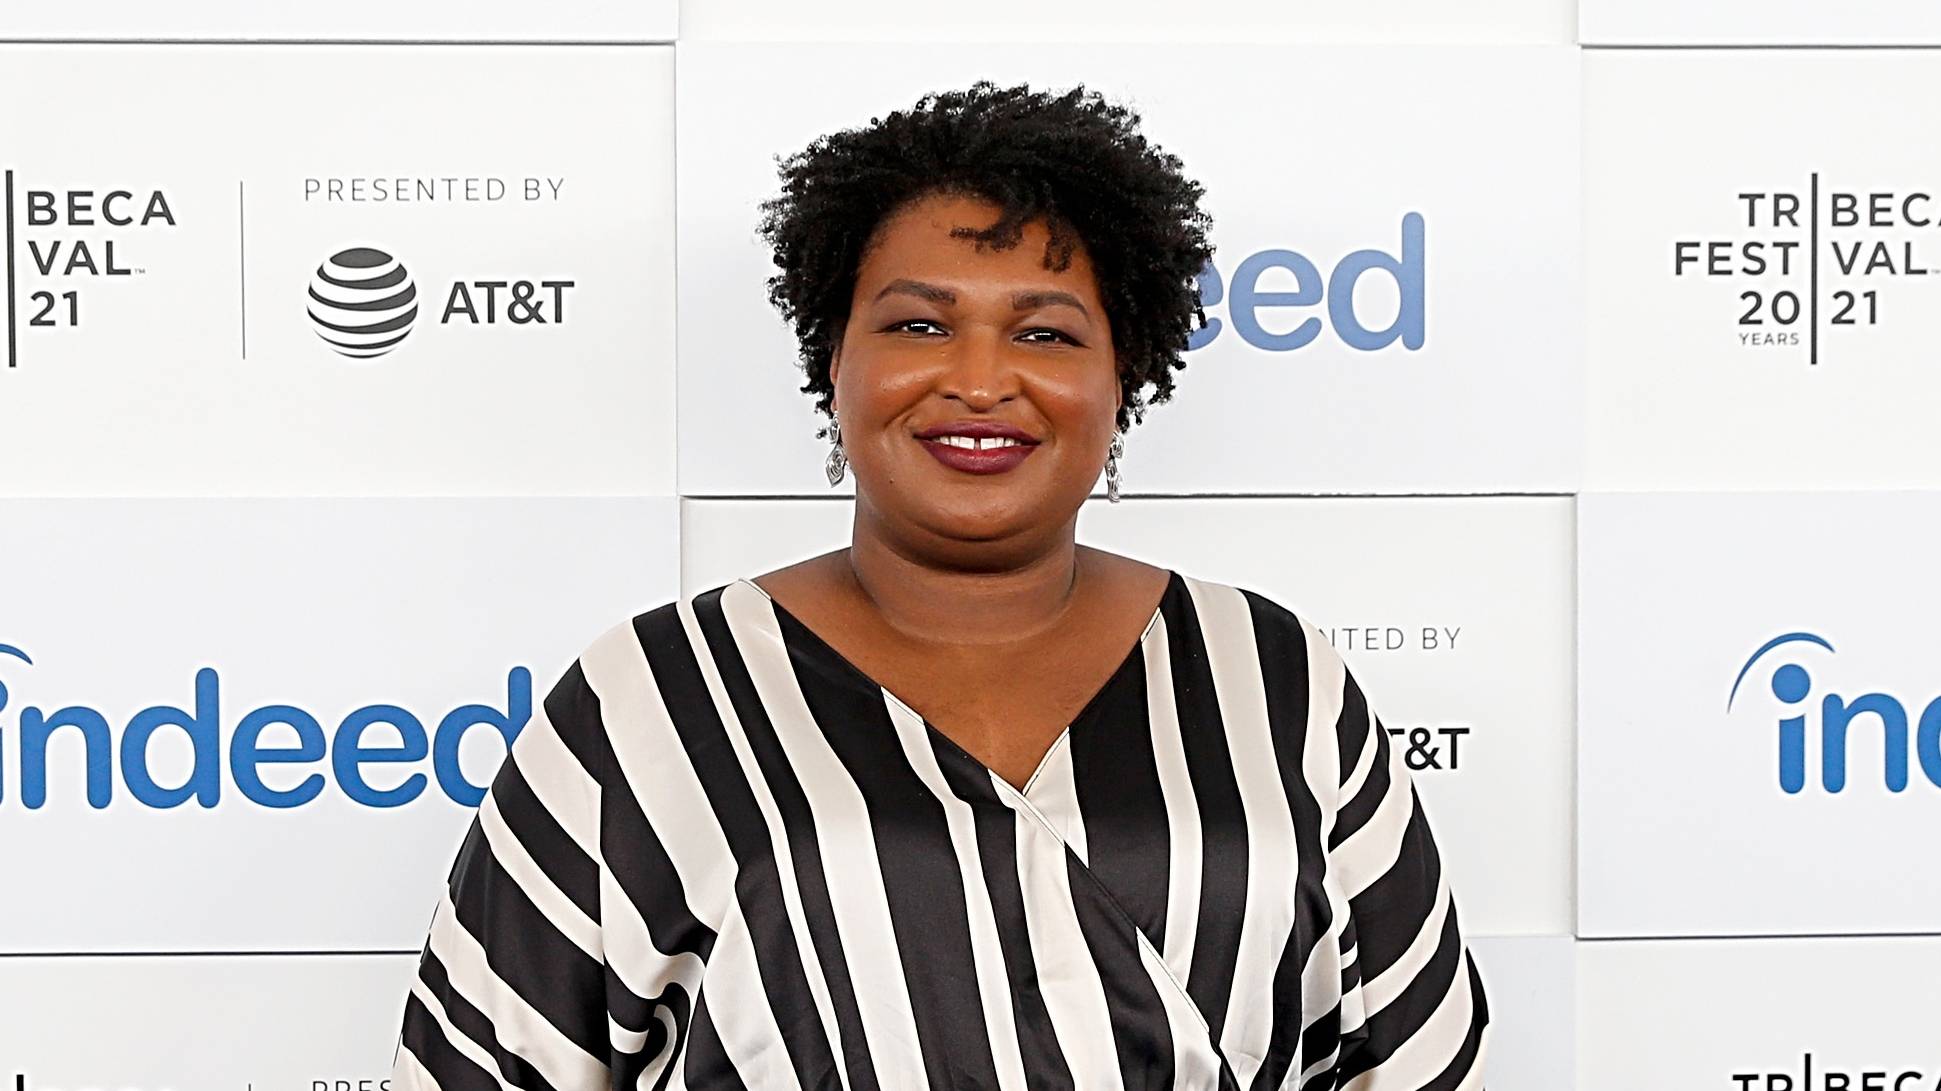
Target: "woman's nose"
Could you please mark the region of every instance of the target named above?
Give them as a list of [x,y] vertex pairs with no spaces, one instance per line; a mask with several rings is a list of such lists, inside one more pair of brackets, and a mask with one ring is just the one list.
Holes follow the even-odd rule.
[[987,410],[1017,395],[1020,383],[1017,364],[1010,343],[1000,330],[974,329],[963,333],[953,341],[948,365],[940,379],[940,392],[963,403],[972,410]]

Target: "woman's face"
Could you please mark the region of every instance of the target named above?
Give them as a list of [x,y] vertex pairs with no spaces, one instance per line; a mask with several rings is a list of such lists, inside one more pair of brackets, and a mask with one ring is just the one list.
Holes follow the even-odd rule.
[[999,251],[950,234],[952,227],[985,228],[1001,215],[999,206],[975,197],[937,195],[921,199],[884,220],[860,264],[851,309],[831,368],[842,443],[856,475],[859,505],[906,534],[912,530],[956,543],[1008,540],[1021,544],[1053,534],[1070,521],[1098,478],[1114,428],[1121,393],[1110,329],[1088,254],[1079,245],[1061,273],[1043,267],[1048,230],[1042,222],[1027,223],[1020,244]]

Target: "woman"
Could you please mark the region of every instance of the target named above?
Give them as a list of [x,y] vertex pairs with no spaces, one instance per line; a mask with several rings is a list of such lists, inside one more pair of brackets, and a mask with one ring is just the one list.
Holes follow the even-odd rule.
[[829,418],[831,484],[853,467],[857,489],[851,546],[633,617],[589,646],[518,737],[458,855],[407,1001],[393,1091],[424,1088],[955,1089],[1480,1089],[1489,1021],[1485,996],[1407,772],[1341,661],[1316,629],[1262,596],[1075,544],[1076,515],[1103,468],[1114,500],[1122,431],[1167,395],[1198,311],[1195,278],[1210,255],[1198,186],[1136,132],[1137,117],[1080,89],[1057,96],[982,83],[817,141],[781,165],[785,189],[763,209],[778,267],[769,294],[799,334],[807,385]]

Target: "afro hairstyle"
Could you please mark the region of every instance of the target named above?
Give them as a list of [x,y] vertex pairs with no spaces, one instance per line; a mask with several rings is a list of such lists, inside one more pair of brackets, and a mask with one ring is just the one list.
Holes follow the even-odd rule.
[[1022,86],[1002,88],[982,79],[966,89],[925,94],[911,108],[818,138],[790,157],[775,156],[783,190],[761,203],[760,235],[771,247],[778,272],[767,280],[769,300],[794,327],[807,380],[801,388],[826,415],[833,401],[830,361],[847,320],[860,261],[883,220],[913,201],[936,194],[968,195],[1002,206],[1001,217],[984,229],[957,227],[953,233],[1002,250],[1020,243],[1024,223],[1043,220],[1050,232],[1043,265],[1062,272],[1077,239],[1091,259],[1112,333],[1123,396],[1116,423],[1120,431],[1142,418],[1146,406],[1168,400],[1195,322],[1205,326],[1197,279],[1212,255],[1209,215],[1198,206],[1204,188],[1181,174],[1179,159],[1151,144],[1138,131],[1138,114],[1079,86],[1059,94]]

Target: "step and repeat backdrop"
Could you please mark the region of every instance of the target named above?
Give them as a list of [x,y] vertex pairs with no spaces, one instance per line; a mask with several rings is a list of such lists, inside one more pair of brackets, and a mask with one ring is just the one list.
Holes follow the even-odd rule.
[[593,636],[638,611],[845,544],[852,503],[828,486],[789,331],[768,304],[756,204],[773,191],[777,155],[973,79],[1095,88],[1141,112],[1145,132],[1206,186],[1217,252],[1199,282],[1208,315],[1175,396],[1127,436],[1124,503],[1088,502],[1080,540],[1268,594],[1314,620],[1361,676],[1432,817],[1492,1005],[1492,1091],[1941,1091],[1941,682],[1941,375],[1929,331],[1941,291],[1941,146],[1923,137],[1941,100],[1941,14],[1913,0],[1683,4],[1665,0],[1162,4],[1149,0],[917,8],[893,2],[358,0],[319,6],[94,0],[0,12],[6,328],[0,370],[0,1079],[16,1091],[387,1091],[405,995],[438,891],[486,784],[543,694]]

